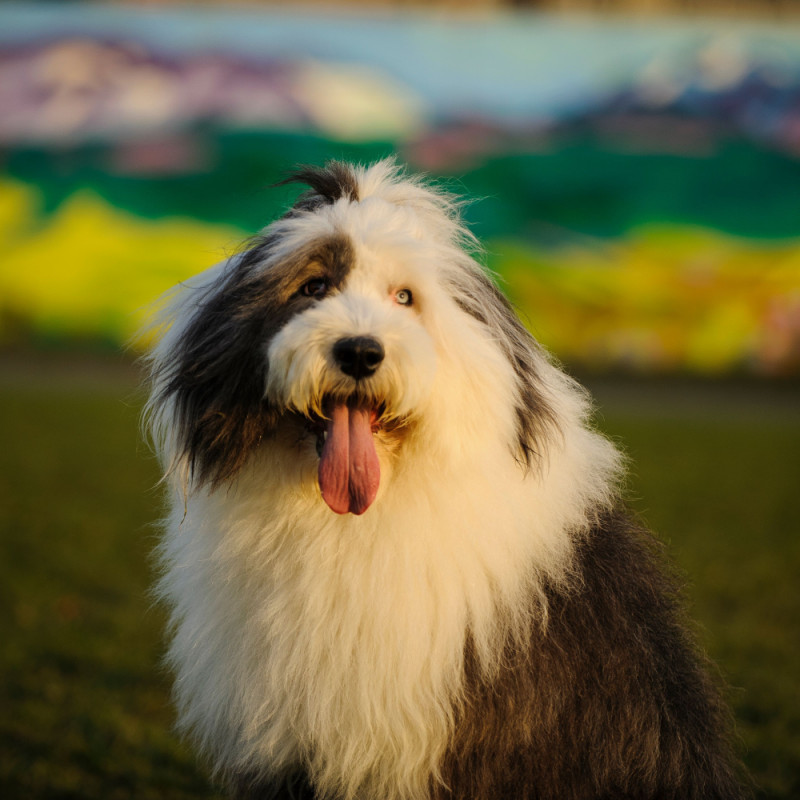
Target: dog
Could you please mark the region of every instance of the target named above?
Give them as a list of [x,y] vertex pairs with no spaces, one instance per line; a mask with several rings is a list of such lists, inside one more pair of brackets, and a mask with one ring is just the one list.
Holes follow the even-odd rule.
[[592,428],[590,397],[532,338],[479,260],[479,245],[461,222],[460,202],[389,160],[362,167],[338,162],[300,169],[288,179],[308,187],[295,204],[237,254],[179,288],[162,313],[159,338],[149,357],[148,426],[163,465],[169,496],[157,593],[171,613],[168,663],[174,671],[179,725],[236,797],[341,800],[581,800],[605,798],[735,800],[749,794],[731,745],[731,723],[711,667],[698,649],[660,545],[627,513],[622,497],[623,458],[611,442]]

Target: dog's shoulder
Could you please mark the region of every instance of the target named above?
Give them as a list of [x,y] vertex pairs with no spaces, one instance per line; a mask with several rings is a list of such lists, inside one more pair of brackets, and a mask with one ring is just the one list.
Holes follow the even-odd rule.
[[619,508],[599,515],[594,527],[578,541],[572,579],[547,587],[548,613],[545,621],[533,621],[528,642],[512,645],[499,672],[488,679],[473,665],[468,683],[468,700],[462,708],[454,745],[447,757],[443,776],[451,791],[440,793],[439,798],[524,798],[679,797],[685,800],[733,800],[744,797],[728,742],[728,713],[687,622],[678,581],[667,567],[661,543],[629,514]]

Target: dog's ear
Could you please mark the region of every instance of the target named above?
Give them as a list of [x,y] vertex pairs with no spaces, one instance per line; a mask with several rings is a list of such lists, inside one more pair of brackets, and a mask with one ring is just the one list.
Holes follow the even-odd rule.
[[174,348],[161,380],[160,401],[172,403],[174,432],[179,453],[187,462],[194,482],[215,487],[234,476],[264,436],[273,432],[279,414],[264,398],[267,366],[263,348],[270,322],[269,307],[263,303],[265,288],[254,266],[264,259],[270,241],[261,239],[233,261],[233,266],[187,313],[191,314]]
[[517,459],[527,467],[532,467],[543,454],[545,438],[558,429],[557,416],[542,391],[541,366],[547,358],[540,346],[523,325],[508,300],[484,271],[474,262],[469,265],[453,290],[456,301],[463,311],[476,319],[487,328],[492,339],[498,343],[514,371],[516,386],[515,410],[516,418],[516,439],[514,448]]
[[[246,251],[230,260],[222,274],[211,284],[193,292],[177,313],[168,344],[153,357],[155,395],[150,405],[164,421],[153,426],[172,436],[172,469],[182,460],[189,468],[194,485],[207,484],[214,488],[232,478],[243,466],[261,440],[273,434],[284,410],[266,400],[269,342],[292,317],[315,303],[298,291],[304,281],[323,271],[333,287],[341,286],[353,264],[352,244],[344,235],[327,235],[288,250],[278,230],[254,238]],[[168,422],[158,409],[168,409]]]

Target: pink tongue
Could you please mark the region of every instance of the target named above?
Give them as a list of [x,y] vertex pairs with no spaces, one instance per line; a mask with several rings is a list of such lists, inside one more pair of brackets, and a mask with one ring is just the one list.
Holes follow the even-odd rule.
[[352,513],[358,515],[363,514],[376,498],[380,480],[380,467],[374,445],[372,431],[372,415],[369,409],[349,407],[345,404],[338,404],[330,410],[330,419],[319,465],[319,483],[323,498],[330,508],[338,514]]

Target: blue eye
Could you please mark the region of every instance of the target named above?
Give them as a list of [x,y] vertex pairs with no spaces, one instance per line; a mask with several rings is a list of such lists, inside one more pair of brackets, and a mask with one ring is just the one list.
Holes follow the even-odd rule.
[[307,282],[301,287],[300,292],[303,296],[317,298],[321,298],[325,296],[329,289],[329,284],[327,279],[323,278],[313,278]]
[[394,296],[395,301],[398,305],[411,306],[413,303],[413,297],[412,293],[410,289],[401,289],[396,292]]

